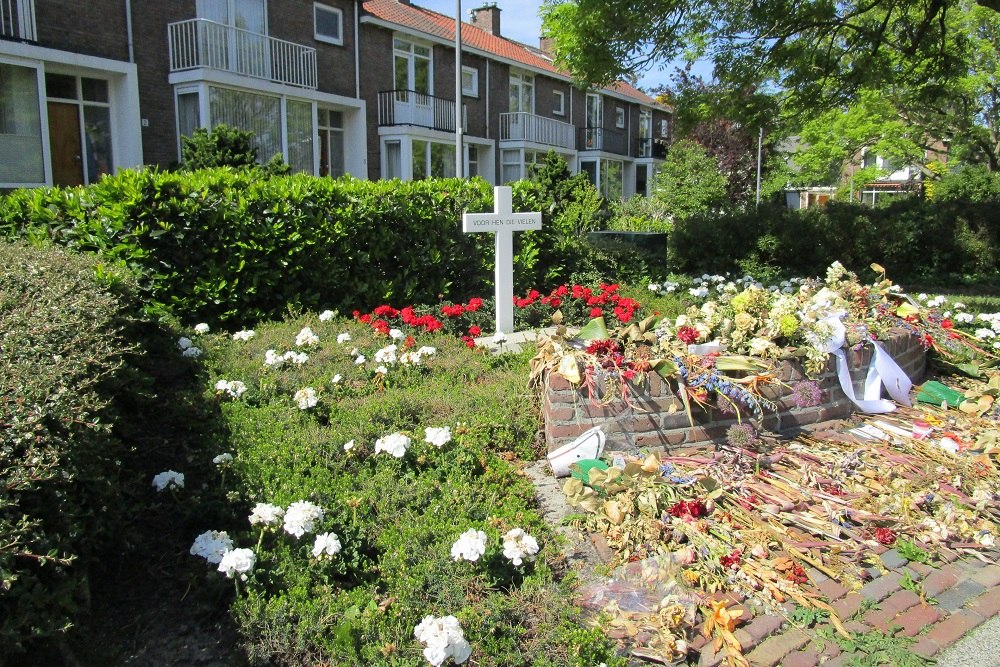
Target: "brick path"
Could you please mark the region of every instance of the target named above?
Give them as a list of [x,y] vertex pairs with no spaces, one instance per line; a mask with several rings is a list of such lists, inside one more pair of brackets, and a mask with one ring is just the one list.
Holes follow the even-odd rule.
[[[857,591],[850,591],[815,571],[810,572],[817,586],[828,598],[851,632],[888,631],[892,628],[895,635],[915,638],[912,652],[925,657],[933,657],[961,639],[966,634],[1000,612],[1000,565],[985,563],[973,557],[958,558],[953,554],[941,554],[933,566],[907,562],[894,550],[886,550],[879,555],[886,570]],[[753,667],[841,667],[849,662],[854,654],[842,653],[835,642],[824,640],[819,631],[825,628],[833,633],[832,625],[816,626],[807,630],[796,628],[779,616],[769,615],[753,616],[753,609],[741,605],[748,619],[735,633]],[[725,662],[725,649],[716,654],[710,643],[700,637],[691,644],[700,652],[699,667],[715,667]],[[923,604],[917,594],[903,588],[900,583],[907,572],[913,581],[920,582],[927,598],[933,598],[937,604]]]

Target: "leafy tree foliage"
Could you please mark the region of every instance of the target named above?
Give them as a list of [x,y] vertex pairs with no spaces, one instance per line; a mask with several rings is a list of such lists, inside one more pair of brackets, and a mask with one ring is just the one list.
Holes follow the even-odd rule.
[[727,201],[728,178],[720,171],[718,160],[710,155],[701,145],[689,140],[679,140],[671,146],[655,177],[652,196],[663,204],[675,222],[721,208]]

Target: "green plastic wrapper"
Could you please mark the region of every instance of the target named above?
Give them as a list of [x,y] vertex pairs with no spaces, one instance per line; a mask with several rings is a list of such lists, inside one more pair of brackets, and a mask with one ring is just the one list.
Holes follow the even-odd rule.
[[598,459],[582,459],[570,465],[571,476],[579,480],[584,484],[589,486],[589,476],[590,470],[596,468],[600,470],[607,470],[609,465]]
[[919,402],[936,405],[940,405],[946,402],[948,407],[957,407],[965,398],[963,394],[937,381],[928,381],[922,385],[916,396]]

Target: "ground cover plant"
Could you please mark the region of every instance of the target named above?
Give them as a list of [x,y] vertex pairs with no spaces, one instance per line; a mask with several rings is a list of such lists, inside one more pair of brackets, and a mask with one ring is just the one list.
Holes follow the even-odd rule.
[[[156,500],[166,506],[196,504],[202,485],[228,498],[229,519],[217,517],[189,536],[191,578],[211,590],[229,591],[251,663],[417,665],[467,657],[482,665],[617,665],[611,648],[596,631],[583,629],[559,578],[563,567],[556,538],[534,509],[534,490],[512,461],[537,457],[537,404],[525,385],[526,355],[489,355],[466,346],[458,337],[425,331],[377,330],[367,323],[323,312],[228,334],[189,333],[177,348],[204,366],[206,400],[216,402],[229,435],[152,481],[163,488]],[[176,473],[185,475],[184,488],[170,488]]]

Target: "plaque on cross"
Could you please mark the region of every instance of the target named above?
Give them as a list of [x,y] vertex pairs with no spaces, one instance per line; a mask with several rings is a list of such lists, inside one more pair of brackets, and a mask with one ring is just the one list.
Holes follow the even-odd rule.
[[462,219],[464,233],[486,232],[495,233],[495,292],[496,332],[513,333],[513,231],[541,230],[541,212],[527,212],[515,213],[512,209],[512,188],[507,186],[496,186],[494,190],[494,213],[464,213]]

